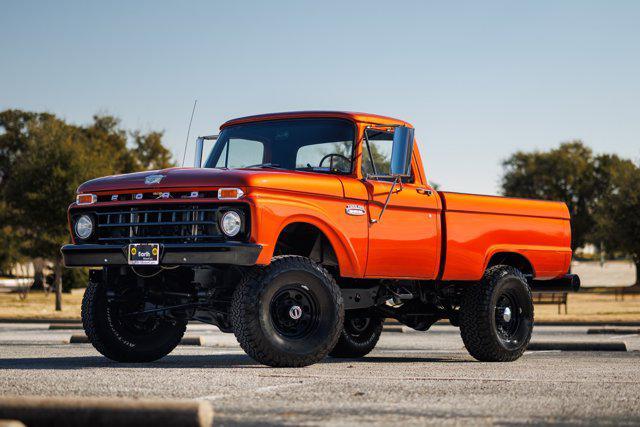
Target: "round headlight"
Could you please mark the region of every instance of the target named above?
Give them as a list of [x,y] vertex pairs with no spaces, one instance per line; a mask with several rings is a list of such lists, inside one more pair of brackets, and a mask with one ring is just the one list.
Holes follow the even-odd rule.
[[235,236],[240,232],[242,225],[242,221],[240,215],[235,211],[229,211],[224,213],[222,217],[220,222],[221,228],[225,235],[231,237]]
[[77,220],[74,226],[76,236],[81,239],[86,239],[90,237],[93,231],[93,222],[91,218],[87,215],[81,215]]

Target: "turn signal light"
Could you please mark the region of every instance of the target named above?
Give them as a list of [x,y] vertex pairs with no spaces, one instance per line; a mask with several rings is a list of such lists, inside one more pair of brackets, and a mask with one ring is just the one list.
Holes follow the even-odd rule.
[[237,188],[220,188],[218,191],[218,199],[225,200],[233,199],[237,199],[241,198],[244,194],[244,193],[241,189]]
[[78,194],[76,198],[76,204],[79,205],[84,205],[93,204],[97,202],[97,196],[93,194]]

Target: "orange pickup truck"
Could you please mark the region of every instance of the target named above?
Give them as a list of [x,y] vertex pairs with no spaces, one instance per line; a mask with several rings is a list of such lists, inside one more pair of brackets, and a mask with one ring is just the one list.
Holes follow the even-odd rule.
[[106,357],[123,362],[153,361],[171,352],[180,341],[188,321],[195,320],[218,326],[223,332],[233,332],[243,349],[254,359],[270,366],[306,366],[327,357],[361,357],[372,351],[379,338],[386,317],[423,332],[441,318],[458,327],[469,354],[481,361],[512,361],[523,355],[530,339],[534,321],[531,288],[578,290],[579,277],[567,274],[572,257],[569,213],[564,203],[474,195],[436,191],[427,180],[415,140],[413,127],[404,121],[371,114],[340,112],[290,112],[238,118],[222,124],[219,135],[197,138],[195,168],[177,168],[99,178],[82,184],[68,213],[72,243],[61,248],[67,267],[93,267],[82,305],[83,326],[93,346]]

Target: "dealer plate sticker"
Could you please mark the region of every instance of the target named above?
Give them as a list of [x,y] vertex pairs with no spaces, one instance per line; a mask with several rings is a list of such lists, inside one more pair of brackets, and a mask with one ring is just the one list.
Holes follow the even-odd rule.
[[128,263],[131,265],[158,265],[159,263],[160,245],[156,243],[137,243],[135,244],[130,244],[128,248]]

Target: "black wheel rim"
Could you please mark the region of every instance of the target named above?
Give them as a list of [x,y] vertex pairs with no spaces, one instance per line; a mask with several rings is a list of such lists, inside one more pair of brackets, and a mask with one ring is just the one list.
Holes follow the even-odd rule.
[[514,289],[507,289],[498,296],[495,307],[494,316],[495,331],[498,339],[505,348],[512,350],[518,349],[525,345],[530,333],[531,326],[530,311],[527,309],[525,297]]
[[498,300],[495,311],[496,327],[499,337],[505,341],[510,341],[514,339],[520,322],[521,310],[515,300],[508,294],[502,294]]
[[282,336],[288,339],[302,339],[308,336],[317,328],[320,318],[320,314],[317,301],[311,292],[303,285],[291,285],[278,290],[273,297],[270,304],[270,315],[272,324],[275,330]]
[[368,317],[354,317],[345,320],[344,327],[345,331],[350,335],[356,337],[361,335],[366,332],[368,328],[371,323],[371,319]]
[[147,336],[156,332],[163,322],[159,317],[147,314],[131,315],[131,313],[135,313],[144,310],[145,305],[143,296],[133,290],[129,290],[125,289],[120,291],[108,304],[108,311],[112,326],[120,333],[130,338]]

